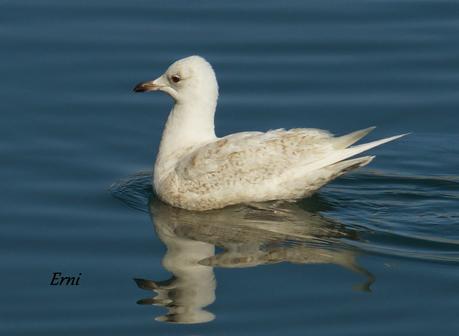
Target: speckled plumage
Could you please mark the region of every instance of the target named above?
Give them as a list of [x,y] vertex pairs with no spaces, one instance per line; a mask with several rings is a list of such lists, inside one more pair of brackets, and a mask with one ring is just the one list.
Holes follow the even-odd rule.
[[136,87],[137,91],[161,90],[172,96],[176,102],[170,114],[164,130],[154,172],[154,186],[159,197],[164,201],[174,206],[191,210],[206,210],[219,208],[238,203],[262,202],[272,200],[290,200],[302,198],[310,195],[328,182],[348,171],[368,164],[374,158],[370,156],[347,160],[351,157],[371,148],[400,137],[392,137],[353,147],[348,147],[374,129],[370,128],[339,137],[335,137],[326,131],[316,129],[300,128],[288,130],[280,129],[267,132],[243,132],[217,138],[214,131],[214,116],[218,95],[218,86],[213,68],[202,57],[193,56],[178,61],[171,65],[164,75],[153,81],[140,84]]

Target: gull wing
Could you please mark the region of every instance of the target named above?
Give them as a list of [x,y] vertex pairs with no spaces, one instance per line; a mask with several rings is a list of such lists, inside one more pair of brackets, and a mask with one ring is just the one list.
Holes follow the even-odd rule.
[[233,134],[222,138],[214,142],[202,146],[183,158],[176,168],[176,173],[183,178],[203,183],[234,185],[240,182],[247,183],[260,183],[280,175],[287,169],[300,163],[307,165],[324,158],[335,149],[334,137],[328,132],[315,129],[293,129],[289,130],[279,129],[264,133],[260,132],[246,132]]
[[[309,195],[333,179],[349,171],[368,164],[373,158],[372,156],[360,157],[348,161],[348,159],[362,152],[387,142],[397,139],[403,135],[383,139],[360,145],[348,147],[369,132],[371,128],[336,137],[328,132],[315,129],[294,129],[288,130],[280,129],[267,132],[246,132],[233,134],[196,148],[180,160],[173,171],[163,183],[164,189],[158,193],[171,204],[191,210],[204,210],[223,207],[232,204],[250,202],[261,202],[276,199],[297,199]],[[168,195],[174,195],[168,199]]]

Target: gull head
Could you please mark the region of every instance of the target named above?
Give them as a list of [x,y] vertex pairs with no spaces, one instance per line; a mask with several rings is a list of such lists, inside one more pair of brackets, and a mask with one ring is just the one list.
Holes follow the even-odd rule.
[[214,70],[210,64],[203,58],[199,56],[191,56],[179,60],[170,65],[166,72],[155,80],[140,83],[134,88],[134,92],[162,91],[168,94],[178,103],[183,103],[189,101],[216,100],[218,96],[218,86]]

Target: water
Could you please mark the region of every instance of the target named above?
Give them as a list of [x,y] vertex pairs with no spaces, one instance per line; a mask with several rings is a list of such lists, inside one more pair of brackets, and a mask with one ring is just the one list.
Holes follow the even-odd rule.
[[[0,1],[1,150],[1,281],[0,331],[8,335],[132,335],[344,335],[458,335],[457,313],[459,306],[459,132],[459,3],[454,1],[230,1],[94,1]],[[162,95],[135,95],[130,91],[137,82],[157,77],[172,60],[197,53],[209,59],[217,71],[221,95],[217,117],[217,133],[221,135],[244,130],[264,130],[281,127],[318,127],[340,134],[377,124],[369,140],[410,131],[412,135],[370,151],[378,157],[369,167],[335,181],[312,198],[280,209],[232,208],[208,214],[192,214],[164,206],[151,195],[149,175],[171,100]],[[80,286],[49,286],[53,272],[81,276]]]

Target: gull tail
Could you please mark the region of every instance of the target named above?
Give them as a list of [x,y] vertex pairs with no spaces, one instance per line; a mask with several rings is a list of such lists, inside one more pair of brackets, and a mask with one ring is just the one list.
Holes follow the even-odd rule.
[[376,156],[363,156],[365,157],[360,157],[352,159],[350,159],[338,162],[331,165],[327,166],[327,170],[329,168],[333,170],[334,172],[332,179],[352,170],[365,166],[371,162],[375,157]]
[[340,149],[346,148],[350,146],[359,140],[364,137],[376,128],[377,127],[370,127],[365,129],[364,129],[353,132],[343,136],[338,137],[334,140],[334,144],[335,148]]
[[[292,178],[304,176],[305,173],[320,169],[324,167],[332,165],[375,147],[400,138],[408,134],[406,134],[398,135],[355,146],[338,150],[332,153],[325,158],[308,164],[298,169],[300,167],[296,167],[292,177],[292,175],[289,176]],[[352,134],[356,134],[358,132],[362,132],[359,134],[363,134],[366,131],[368,132],[367,130],[357,131],[348,135],[350,140]],[[357,138],[358,136],[353,137]]]

